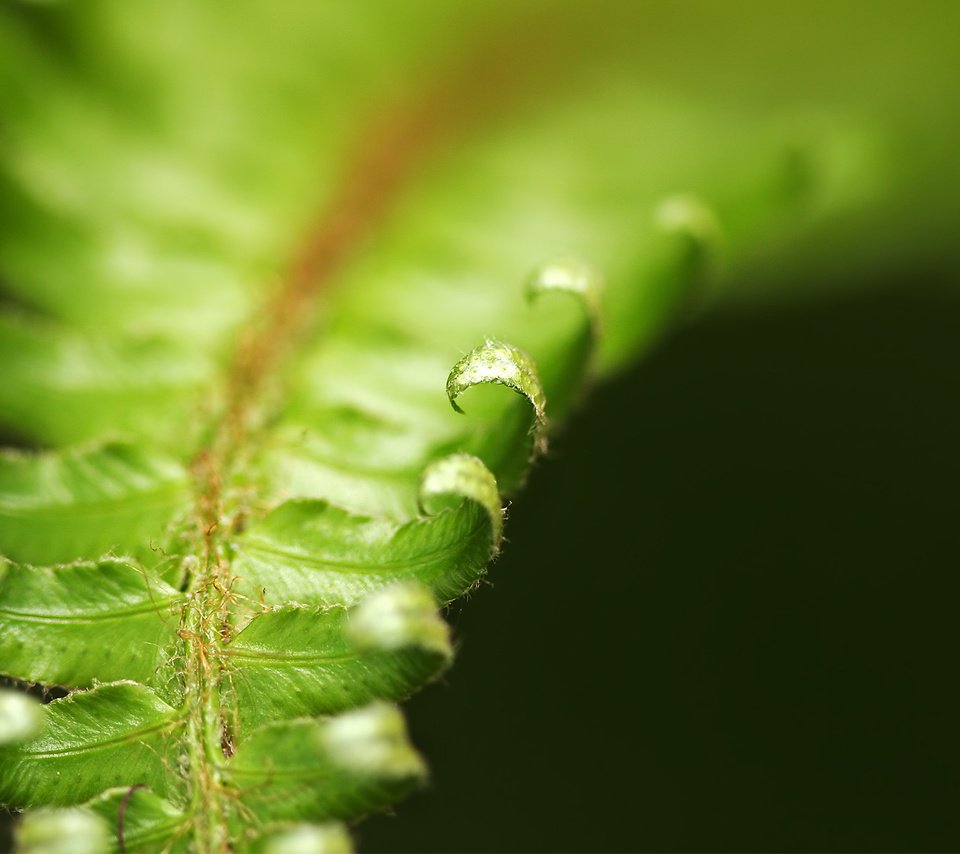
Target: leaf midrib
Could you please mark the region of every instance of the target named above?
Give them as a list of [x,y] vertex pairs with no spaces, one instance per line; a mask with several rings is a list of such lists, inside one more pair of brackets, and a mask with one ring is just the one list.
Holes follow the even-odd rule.
[[263,540],[248,540],[243,547],[244,552],[287,559],[303,565],[314,571],[328,570],[345,574],[357,573],[386,574],[399,570],[410,569],[426,566],[463,551],[463,541],[472,540],[483,531],[485,523],[481,522],[453,544],[440,549],[425,553],[417,557],[403,560],[379,560],[375,563],[365,562],[355,562],[325,558],[315,558],[308,553],[271,545]]
[[[23,518],[48,518],[60,520],[65,516],[83,517],[101,515],[106,511],[115,513],[118,508],[127,515],[135,515],[144,509],[151,510],[164,508],[186,492],[186,485],[181,485],[156,491],[133,492],[124,496],[58,503],[50,502],[32,504],[6,501],[0,502],[0,514],[10,517]],[[136,499],[136,504],[131,504],[131,499]]]
[[138,740],[150,734],[174,729],[181,724],[186,716],[186,711],[181,712],[162,721],[101,741],[85,742],[83,746],[57,749],[39,750],[32,750],[27,747],[21,747],[21,753],[39,759],[44,759],[68,756],[80,756],[90,753],[99,752],[121,744]]
[[121,608],[100,612],[49,614],[0,606],[0,615],[6,615],[27,622],[32,622],[53,624],[106,622],[131,616],[156,612],[164,608],[168,608],[182,600],[182,595],[177,594],[158,600],[151,600]]

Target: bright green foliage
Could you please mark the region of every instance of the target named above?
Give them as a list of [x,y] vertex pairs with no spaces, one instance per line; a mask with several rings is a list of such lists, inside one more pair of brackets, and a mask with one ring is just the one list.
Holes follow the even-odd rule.
[[[454,598],[473,586],[498,545],[501,521],[495,481],[484,466],[486,492],[478,492],[470,478],[482,463],[474,457],[459,455],[432,464],[456,468],[456,479],[446,484],[445,495],[460,498],[460,507],[430,517],[415,519],[401,525],[385,519],[361,517],[322,501],[298,499],[285,502],[237,538],[235,563],[239,590],[254,598],[267,589],[282,601],[306,601],[324,604],[353,604],[386,585],[413,578],[429,585],[443,602]],[[443,497],[432,490],[421,494],[422,503],[437,502]],[[432,488],[434,478],[428,468],[423,484]]]
[[89,811],[101,819],[101,824],[107,831],[111,846],[120,840],[118,815],[123,814],[123,842],[127,850],[134,851],[142,850],[148,851],[170,846],[178,850],[186,849],[190,830],[188,818],[183,812],[144,787],[110,789],[88,803]]
[[0,639],[0,656],[9,670],[24,680],[58,685],[89,686],[96,682],[130,678],[146,682],[154,678],[164,652],[176,642],[177,619],[186,597],[158,578],[150,580],[144,569],[114,558],[104,558],[97,562],[76,562],[49,567],[15,564],[3,566],[0,587],[0,611],[6,628]]
[[132,682],[118,682],[79,692],[47,705],[40,731],[31,739],[20,744],[7,759],[3,780],[0,784],[0,799],[11,804],[37,803],[63,805],[81,802],[108,788],[125,784],[131,777],[159,793],[165,793],[173,783],[165,763],[176,736],[183,730],[183,713],[166,704],[150,689]]
[[[65,449],[62,453],[41,455],[6,452],[0,459],[0,533],[7,558],[39,565],[68,561],[80,555],[101,555],[113,550],[120,554],[139,553],[185,501],[189,501],[190,489],[186,470],[167,458],[128,444],[111,443],[91,448]],[[54,525],[57,536],[49,536]]]
[[384,705],[371,705],[329,720],[303,719],[263,726],[240,746],[230,768],[231,776],[252,816],[237,815],[237,831],[251,823],[309,820],[318,816],[349,818],[375,808],[386,806],[419,782],[425,770],[421,759],[407,743],[403,721],[397,709]]
[[287,605],[255,616],[226,646],[225,652],[233,700],[228,704],[237,709],[241,730],[289,715],[332,714],[359,705],[373,697],[402,700],[411,685],[425,684],[446,667],[453,654],[447,626],[439,616],[428,588],[411,584],[389,587],[379,594],[367,595],[351,613],[339,606],[321,609]]
[[[409,3],[78,0],[61,4],[6,4],[0,11],[0,431],[13,447],[0,456],[0,674],[69,692],[41,707],[16,694],[0,694],[0,803],[31,811],[18,836],[23,851],[88,850],[347,851],[346,822],[392,803],[426,777],[394,703],[436,678],[453,658],[449,629],[437,609],[476,586],[502,542],[503,496],[516,489],[592,376],[615,370],[650,346],[677,317],[766,253],[788,250],[819,229],[903,204],[917,181],[896,157],[898,146],[936,137],[916,121],[914,92],[867,97],[858,65],[844,81],[784,68],[784,85],[815,108],[772,107],[756,74],[733,85],[714,53],[724,28],[695,5],[680,66],[649,35],[676,13],[642,4],[557,4],[544,19],[534,3]],[[907,73],[934,82],[949,58],[948,25],[931,27],[924,62],[903,58]],[[783,22],[759,5],[739,10],[774,47]],[[498,37],[488,44],[469,35],[489,18]],[[480,53],[465,71],[448,57]]]

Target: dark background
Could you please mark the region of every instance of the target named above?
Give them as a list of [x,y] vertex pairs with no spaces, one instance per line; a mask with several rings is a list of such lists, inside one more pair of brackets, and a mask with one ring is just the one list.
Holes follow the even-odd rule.
[[813,305],[711,312],[672,336],[631,373],[595,391],[512,507],[505,552],[485,587],[451,613],[462,648],[452,672],[407,706],[414,738],[433,768],[432,786],[357,831],[361,851],[419,851],[960,850],[960,705],[956,688],[960,463],[960,305],[941,288],[942,274],[913,271]]

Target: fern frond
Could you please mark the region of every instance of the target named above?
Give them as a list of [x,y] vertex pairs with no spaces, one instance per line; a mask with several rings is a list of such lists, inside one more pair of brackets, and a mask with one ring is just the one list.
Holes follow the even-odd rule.
[[[793,239],[909,183],[895,168],[893,131],[870,115],[829,109],[797,150],[796,118],[661,93],[647,86],[621,36],[638,22],[632,10],[604,4],[605,29],[592,31],[595,12],[561,4],[547,26],[533,4],[503,4],[507,20],[476,51],[442,2],[349,4],[100,0],[47,6],[7,3],[0,12],[0,356],[0,431],[19,448],[0,457],[0,674],[68,694],[38,707],[21,695],[0,695],[0,803],[32,812],[19,832],[25,852],[68,836],[77,850],[347,851],[346,822],[388,805],[426,778],[394,705],[445,671],[454,651],[439,609],[477,585],[503,541],[504,504],[591,380],[625,365],[765,245]],[[421,67],[427,47],[440,43],[461,59]],[[605,67],[603,94],[579,76],[588,67]],[[467,3],[461,13],[474,21],[488,4]],[[594,31],[600,51],[581,50]]]

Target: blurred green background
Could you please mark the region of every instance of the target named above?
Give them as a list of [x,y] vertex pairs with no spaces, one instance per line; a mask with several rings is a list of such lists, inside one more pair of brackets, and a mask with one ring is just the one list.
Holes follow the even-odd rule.
[[960,707],[956,686],[960,460],[960,309],[941,286],[957,279],[956,270],[933,265],[863,283],[873,287],[815,304],[712,312],[666,340],[641,367],[595,392],[513,507],[506,552],[490,574],[491,585],[453,609],[461,653],[445,684],[428,689],[408,706],[414,736],[434,769],[432,788],[359,828],[359,844],[365,851],[954,851],[960,849]]

